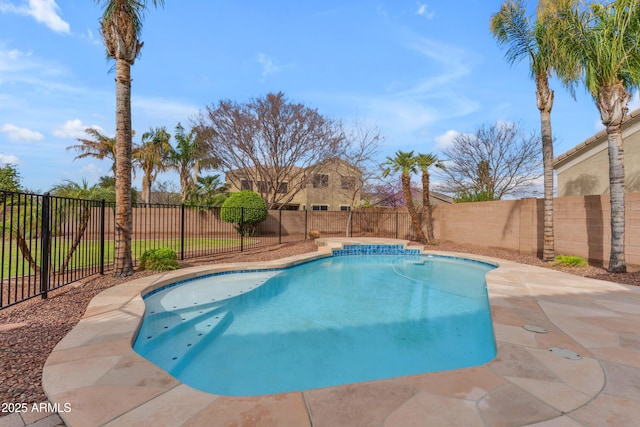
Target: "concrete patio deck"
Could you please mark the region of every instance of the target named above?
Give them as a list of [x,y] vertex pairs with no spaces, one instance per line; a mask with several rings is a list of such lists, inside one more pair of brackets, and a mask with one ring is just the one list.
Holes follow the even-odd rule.
[[[429,252],[487,261],[500,266],[486,275],[498,353],[494,360],[482,366],[282,394],[252,397],[227,397],[201,392],[182,383],[135,353],[131,347],[144,313],[142,294],[178,280],[216,272],[240,269],[282,267],[329,255],[330,248],[346,244],[398,244],[398,240],[376,239],[323,239],[318,252],[270,262],[215,265],[179,270],[140,279],[106,290],[92,300],[83,319],[56,347],[47,361],[43,375],[43,386],[51,402],[70,410],[59,414],[68,426],[312,426],[317,427],[356,426],[517,426],[528,425],[556,427],[640,425],[640,288],[583,278],[551,270],[475,255]],[[567,349],[582,356],[577,360],[567,359],[551,348]],[[523,325],[531,325],[547,329],[547,333],[529,332]]]

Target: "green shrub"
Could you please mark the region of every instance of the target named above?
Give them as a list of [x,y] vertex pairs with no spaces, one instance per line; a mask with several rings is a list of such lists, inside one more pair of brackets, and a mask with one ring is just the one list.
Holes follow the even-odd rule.
[[456,193],[453,198],[455,203],[479,202],[486,201],[492,201],[496,200],[496,199],[493,193],[489,191],[478,191],[480,190],[471,191],[463,190]]
[[144,252],[139,259],[139,266],[140,270],[156,270],[160,271],[169,270],[174,270],[180,268],[177,262],[177,256],[175,251],[169,248],[159,248],[157,249],[151,249]]
[[233,193],[226,199],[222,205],[220,212],[220,218],[224,221],[234,224],[238,233],[244,236],[250,236],[255,234],[256,225],[266,219],[268,215],[268,210],[265,202],[259,194],[249,190],[244,190],[239,192]]
[[566,266],[585,267],[587,266],[587,260],[583,258],[575,256],[563,255],[559,255],[555,257],[555,262]]

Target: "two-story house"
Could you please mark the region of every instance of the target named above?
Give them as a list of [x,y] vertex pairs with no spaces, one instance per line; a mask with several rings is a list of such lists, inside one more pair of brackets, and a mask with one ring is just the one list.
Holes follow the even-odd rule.
[[362,172],[352,165],[340,159],[334,158],[305,168],[290,168],[284,173],[271,169],[252,167],[233,170],[226,173],[226,181],[231,192],[246,190],[255,191],[261,195],[269,207],[274,209],[334,211],[347,210],[360,203],[360,192],[362,185]]

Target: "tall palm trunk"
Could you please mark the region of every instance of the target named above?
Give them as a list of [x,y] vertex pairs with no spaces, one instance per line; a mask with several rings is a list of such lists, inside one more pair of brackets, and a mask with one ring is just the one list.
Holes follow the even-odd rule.
[[131,108],[130,102],[131,92],[130,63],[122,59],[116,59],[116,151],[117,155],[116,166],[116,203],[115,226],[115,276],[127,276],[133,274],[133,264],[131,251],[132,213],[131,186],[132,155]]
[[622,273],[626,272],[625,250],[624,246],[625,228],[625,199],[623,149],[621,126],[607,126],[609,162],[610,192],[611,208],[611,251],[608,271],[615,273]]
[[553,142],[550,116],[553,104],[554,96],[554,92],[549,88],[547,75],[539,75],[537,78],[537,89],[536,93],[537,101],[537,105],[540,112],[542,140],[543,167],[544,175],[544,208],[543,231],[543,261],[547,262],[553,261],[555,257],[554,242],[554,205],[553,194],[554,190],[553,181]]
[[426,215],[427,229],[427,241],[431,242],[435,239],[434,235],[432,219],[432,207],[430,201],[429,188],[430,190],[430,179],[429,175],[426,171],[422,171],[422,176],[423,208]]
[[401,178],[404,196],[407,207],[413,226],[415,233],[416,231],[417,238],[420,243],[426,244],[427,242],[421,227],[415,207],[413,203],[411,192],[411,188],[410,177],[408,173],[403,173]]
[[625,248],[624,244],[625,232],[625,180],[623,142],[622,133],[622,122],[627,111],[627,107],[630,96],[622,84],[603,87],[598,94],[597,103],[603,123],[606,127],[608,143],[611,215],[611,250],[608,271],[614,273],[626,273]]

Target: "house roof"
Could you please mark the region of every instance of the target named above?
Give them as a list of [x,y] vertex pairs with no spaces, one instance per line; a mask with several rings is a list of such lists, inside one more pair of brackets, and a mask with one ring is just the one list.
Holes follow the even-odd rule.
[[444,203],[447,204],[453,204],[454,202],[454,198],[444,194],[431,191],[430,192],[430,197],[439,200]]
[[[581,143],[566,152],[555,157],[553,161],[553,167],[555,169],[580,155],[584,152],[598,145],[606,140],[606,129],[604,129],[585,140]],[[636,109],[628,114],[625,118],[622,123],[623,128],[640,121],[640,109]]]

